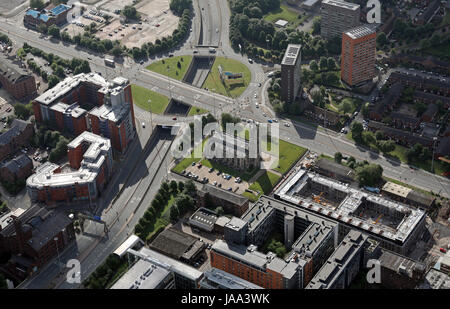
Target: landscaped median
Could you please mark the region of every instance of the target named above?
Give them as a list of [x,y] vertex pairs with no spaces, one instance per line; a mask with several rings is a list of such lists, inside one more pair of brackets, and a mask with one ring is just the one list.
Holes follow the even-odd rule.
[[134,84],[131,85],[133,101],[134,105],[135,104],[144,110],[147,111],[158,114],[162,114],[166,108],[169,103],[169,99],[165,96],[145,88]]
[[[234,98],[239,97],[245,90],[248,86],[251,80],[251,73],[247,66],[240,62],[236,60],[222,57],[216,57],[212,69],[204,83],[202,88],[207,88],[211,91],[222,95],[227,96]],[[243,78],[238,79],[225,85],[221,80],[218,67],[221,66],[224,72],[239,73],[243,73]]]
[[193,56],[187,55],[177,56],[163,59],[156,62],[152,63],[145,68],[149,70],[177,80],[182,80],[187,71],[192,60]]

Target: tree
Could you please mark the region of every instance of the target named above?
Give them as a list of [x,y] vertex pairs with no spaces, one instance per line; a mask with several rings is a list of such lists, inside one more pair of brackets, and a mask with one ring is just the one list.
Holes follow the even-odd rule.
[[314,34],[315,35],[320,33],[321,25],[321,18],[318,16],[317,15],[314,19],[313,24],[313,30],[312,34]]
[[47,34],[48,29],[46,25],[44,24],[40,24],[38,27],[38,31],[44,34]]
[[178,207],[175,205],[173,205],[170,210],[170,219],[171,221],[175,221],[179,219],[180,213]]
[[49,89],[54,87],[55,85],[59,83],[59,81],[60,81],[58,77],[52,74],[52,75],[49,76],[48,81],[48,85]]
[[339,106],[339,110],[345,113],[350,113],[352,111],[353,105],[350,100],[346,98],[342,102]]
[[128,19],[138,19],[139,17],[136,8],[132,7],[134,6],[126,5],[128,6],[125,6],[122,12],[123,15]]
[[377,40],[377,44],[379,48],[384,47],[387,43],[387,38],[385,33],[383,32],[382,32],[378,35]]
[[51,25],[48,29],[48,34],[55,38],[59,38],[60,36],[60,32],[59,27],[55,25]]
[[324,98],[321,92],[322,91],[313,91],[311,95],[313,100],[313,104],[320,107],[323,107],[325,103],[324,102]]
[[32,113],[32,107],[31,103],[24,105],[19,103],[14,106],[14,113],[17,117],[18,118],[23,120],[27,120]]
[[319,69],[317,62],[315,60],[311,60],[309,66],[312,71],[317,72]]
[[191,196],[195,196],[197,190],[195,185],[193,181],[191,180],[187,180],[184,185],[184,189],[183,193],[187,194]]
[[173,179],[170,183],[170,190],[172,194],[176,194],[178,191],[178,186],[176,181],[174,180]]
[[337,163],[341,163],[341,162],[343,158],[343,157],[342,153],[338,152],[337,151],[334,155],[334,159]]
[[356,170],[356,177],[361,187],[362,186],[371,186],[375,185],[381,181],[382,177],[383,169],[380,165],[376,164],[365,164],[367,165],[357,167]]
[[335,58],[329,57],[327,61],[328,70],[330,70],[331,71],[336,69],[336,63],[334,59]]
[[223,207],[220,206],[216,208],[215,211],[219,216],[222,216],[224,214],[224,210]]
[[382,131],[378,130],[378,132],[377,130],[375,134],[376,140],[377,140],[379,141],[384,139],[384,133]]
[[324,70],[327,69],[328,65],[328,62],[326,57],[323,56],[321,57],[320,58],[319,64],[320,70]]
[[395,142],[391,140],[386,140],[388,141],[379,141],[378,144],[379,149],[384,153],[388,153],[395,150]]
[[181,192],[183,192],[184,188],[184,183],[181,181],[179,181],[178,184],[178,190]]
[[45,4],[43,0],[30,0],[30,7],[36,10],[41,11],[45,6]]
[[375,137],[373,133],[369,131],[364,131],[362,134],[362,138],[365,144],[368,145],[375,143],[376,141]]
[[359,122],[354,122],[351,126],[351,131],[353,139],[358,142],[362,141],[362,133],[364,129],[362,124]]

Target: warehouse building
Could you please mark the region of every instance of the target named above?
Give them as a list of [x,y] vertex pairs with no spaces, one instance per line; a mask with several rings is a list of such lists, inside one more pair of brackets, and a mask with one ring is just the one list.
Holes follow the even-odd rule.
[[179,260],[188,264],[194,264],[196,259],[200,257],[200,255],[204,254],[204,250],[205,246],[204,242],[200,242],[199,239],[181,231],[171,228],[169,228],[160,233],[152,242],[148,247],[153,250],[161,253],[169,257],[174,259]]
[[425,225],[426,212],[389,199],[351,187],[347,184],[301,169],[285,180],[279,187],[275,193],[275,198],[287,202],[300,208],[339,222],[339,242],[352,228],[367,234],[380,242],[381,247],[406,255],[409,250],[413,248]]

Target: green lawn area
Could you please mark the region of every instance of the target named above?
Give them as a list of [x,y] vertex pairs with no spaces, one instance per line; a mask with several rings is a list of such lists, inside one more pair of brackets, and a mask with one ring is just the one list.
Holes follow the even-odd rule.
[[248,198],[253,202],[257,200],[261,194],[269,194],[272,190],[273,188],[280,178],[278,175],[268,171],[265,171],[254,183],[250,185],[249,189],[255,191],[259,192],[259,193],[258,197],[249,192],[244,192],[242,195]]
[[[169,98],[165,96],[140,86],[133,84],[131,86],[132,91],[132,95],[134,104],[147,111],[158,114],[162,114],[166,108],[169,102]],[[148,102],[149,98],[151,101],[151,103]]]
[[[241,95],[250,83],[251,79],[251,73],[247,66],[240,62],[236,60],[222,57],[217,57],[214,62],[212,70],[203,84],[202,88],[207,88],[212,91],[223,95],[235,98]],[[220,64],[225,72],[226,71],[237,73],[243,73],[243,83],[238,81],[225,87],[221,80],[219,76],[218,67]]]
[[[172,170],[173,171],[177,173],[181,173],[184,170],[194,162],[197,162],[201,160],[201,157],[195,157],[194,155],[196,151],[194,150],[193,149],[190,156],[180,161]],[[206,139],[204,140],[203,140],[201,146],[200,144],[195,147],[196,150],[201,150],[201,153],[203,153],[203,148],[205,143],[207,139]]]
[[[282,174],[286,173],[298,159],[304,155],[307,150],[306,148],[298,146],[283,140],[279,140],[279,163],[277,167],[273,166],[271,167],[276,171]],[[270,148],[272,146],[271,142],[268,143],[269,153],[272,154],[276,154],[275,151]],[[266,144],[263,142],[263,146]]]
[[297,28],[301,22],[303,22],[308,16],[309,15],[304,15],[300,20],[298,17],[299,15],[300,14],[290,9],[288,6],[281,4],[279,8],[267,14],[263,17],[263,19],[269,22],[274,23],[281,19],[288,21],[289,23],[286,28]]
[[191,106],[191,107],[189,111],[188,116],[199,115],[205,114],[209,113],[209,111],[202,108],[197,107],[195,106]]
[[[160,60],[161,61],[154,62],[145,68],[149,70],[178,80],[182,80],[192,60],[193,56],[189,55],[182,56],[177,56]],[[176,63],[180,62],[181,68],[178,67]],[[169,66],[169,72],[166,71]]]

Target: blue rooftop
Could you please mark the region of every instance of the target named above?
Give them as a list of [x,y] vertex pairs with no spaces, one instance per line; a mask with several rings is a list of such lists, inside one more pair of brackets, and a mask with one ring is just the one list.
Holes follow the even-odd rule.
[[49,11],[55,16],[56,16],[70,9],[72,7],[64,4],[60,4]]
[[30,10],[26,12],[26,15],[30,15],[34,17],[35,18],[37,18],[39,14],[39,12],[35,10]]
[[45,22],[47,22],[48,21],[50,17],[49,16],[45,14],[42,14],[38,17]]

